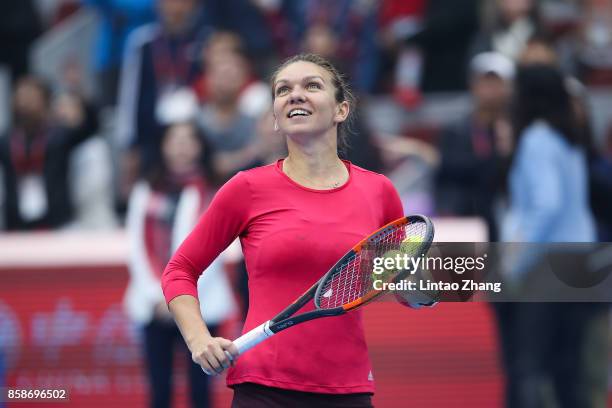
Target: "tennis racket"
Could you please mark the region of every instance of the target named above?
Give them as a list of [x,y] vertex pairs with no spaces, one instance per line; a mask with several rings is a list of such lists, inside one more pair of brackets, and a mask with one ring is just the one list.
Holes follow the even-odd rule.
[[[283,330],[314,319],[341,315],[365,305],[385,293],[385,290],[375,290],[373,283],[378,279],[389,283],[401,279],[410,273],[409,269],[388,270],[379,275],[373,274],[374,258],[389,256],[388,254],[406,254],[410,257],[419,257],[426,254],[431,244],[434,234],[433,224],[426,216],[414,215],[400,218],[382,227],[359,242],[349,251],[316,283],[295,301],[273,318],[239,337],[233,342],[241,355],[266,339]],[[296,312],[314,298],[315,310],[293,316]],[[226,351],[231,360],[231,355]]]

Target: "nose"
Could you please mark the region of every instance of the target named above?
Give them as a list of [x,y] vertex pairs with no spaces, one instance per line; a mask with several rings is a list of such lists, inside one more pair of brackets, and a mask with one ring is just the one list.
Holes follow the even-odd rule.
[[300,103],[305,101],[305,98],[304,93],[302,87],[298,86],[294,86],[291,91],[289,98],[290,103]]

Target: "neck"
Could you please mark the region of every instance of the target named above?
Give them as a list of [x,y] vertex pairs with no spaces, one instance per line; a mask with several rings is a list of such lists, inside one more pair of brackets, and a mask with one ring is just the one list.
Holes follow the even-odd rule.
[[177,166],[170,168],[169,171],[170,176],[174,178],[182,178],[188,176],[195,175],[197,172],[197,167],[194,165],[188,165],[190,166],[182,165],[177,165]]
[[289,136],[287,137],[288,149],[288,155],[283,164],[283,171],[291,178],[300,184],[311,188],[326,189],[338,187],[346,182],[348,178],[348,171],[345,166],[338,156],[337,151],[336,134],[330,136],[301,138]]

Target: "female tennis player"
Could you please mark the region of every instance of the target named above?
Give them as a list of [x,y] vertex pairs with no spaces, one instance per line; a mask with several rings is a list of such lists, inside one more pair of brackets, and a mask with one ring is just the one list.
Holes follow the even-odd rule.
[[[272,79],[273,109],[276,132],[287,140],[288,156],[273,164],[238,173],[220,189],[198,224],[172,257],[163,275],[162,284],[166,300],[196,363],[209,372],[220,373],[231,365],[226,351],[235,357],[239,354],[231,340],[211,336],[199,312],[196,285],[197,277],[236,237],[240,238],[248,271],[250,304],[243,331],[247,332],[275,315],[312,285],[348,250],[365,236],[389,222],[403,216],[402,204],[394,187],[386,177],[363,169],[339,158],[338,147],[344,143],[346,125],[352,110],[353,98],[343,78],[330,63],[317,55],[305,54],[290,58],[278,68]],[[234,389],[233,407],[370,407],[374,386],[360,311],[338,317],[319,319],[280,333],[240,356],[228,373],[227,384]]]

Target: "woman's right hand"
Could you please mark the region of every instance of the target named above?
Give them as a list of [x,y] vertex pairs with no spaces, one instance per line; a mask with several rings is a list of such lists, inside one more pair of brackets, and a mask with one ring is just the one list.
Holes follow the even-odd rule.
[[198,301],[194,296],[188,295],[180,295],[172,299],[169,304],[169,308],[192,355],[192,360],[197,364],[209,375],[221,374],[227,368],[228,368],[239,355],[238,349],[231,340],[220,337],[212,337],[209,332],[202,318]]
[[200,365],[204,372],[209,375],[214,375],[221,374],[226,368],[230,367],[238,356],[238,350],[231,340],[220,337],[205,336],[189,345],[190,350],[192,354],[192,359],[195,363]]

